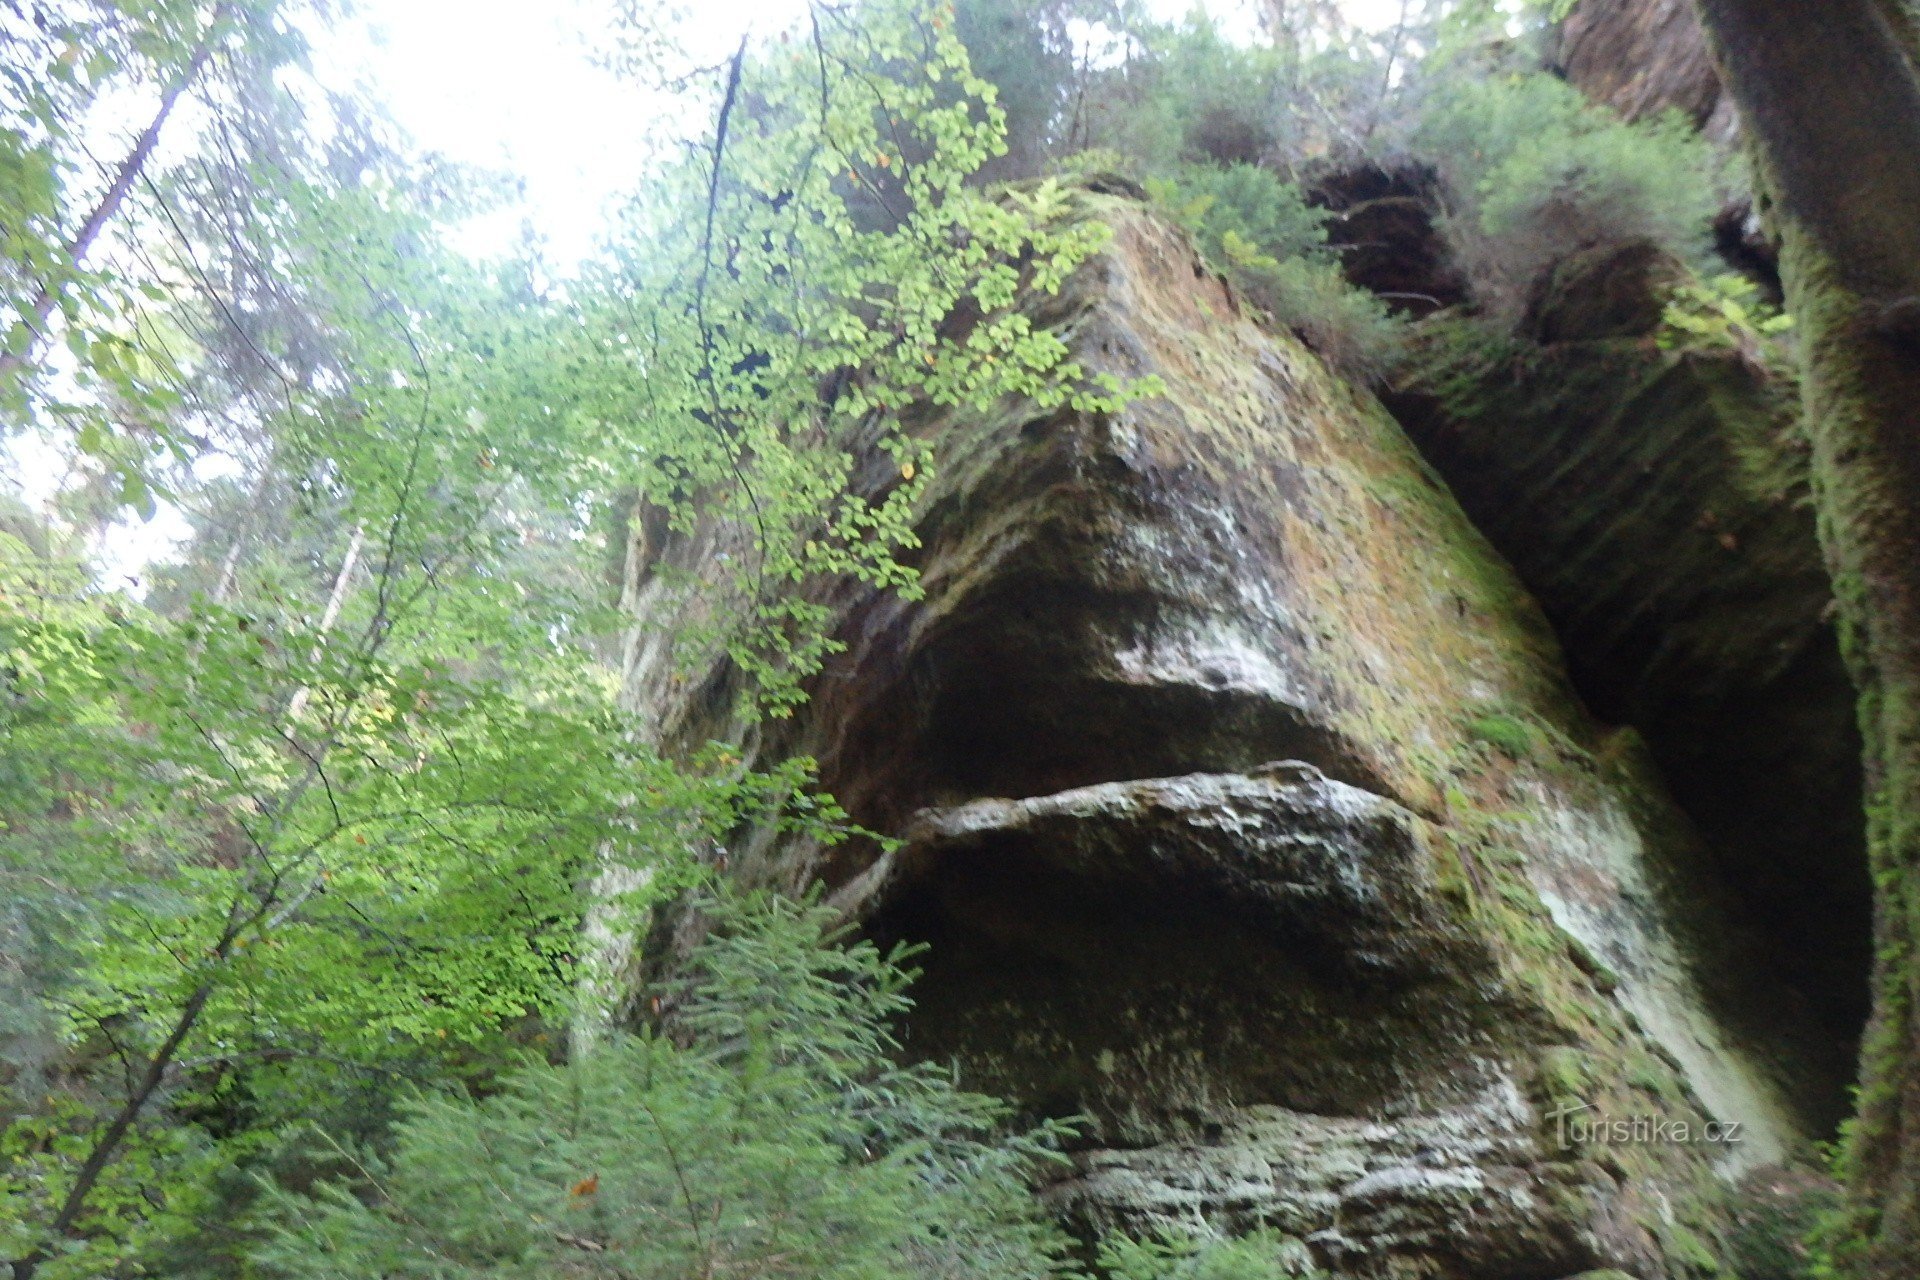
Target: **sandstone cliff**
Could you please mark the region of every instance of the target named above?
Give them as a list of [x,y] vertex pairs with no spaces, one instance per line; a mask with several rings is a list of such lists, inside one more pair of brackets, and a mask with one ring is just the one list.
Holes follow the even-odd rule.
[[1560,29],[1559,60],[1569,80],[1593,97],[1635,120],[1670,110],[1680,111],[1707,134],[1722,140],[1732,139],[1739,129],[1733,103],[1723,92],[1692,0],[1581,0]]
[[[1112,244],[1034,313],[1067,335],[1085,366],[1165,384],[1116,415],[922,412],[912,425],[935,444],[940,469],[920,520],[922,600],[858,593],[835,601],[846,651],[822,674],[798,723],[749,733],[728,721],[724,667],[682,679],[656,625],[701,603],[642,573],[629,587],[638,616],[627,671],[629,697],[674,741],[733,734],[767,757],[806,751],[857,819],[903,843],[822,850],[750,835],[733,854],[740,875],[792,885],[820,881],[871,934],[931,943],[908,1043],[1038,1114],[1088,1118],[1072,1167],[1045,1194],[1083,1228],[1276,1225],[1336,1277],[1551,1280],[1612,1266],[1644,1279],[1718,1274],[1734,1178],[1804,1151],[1837,1111],[1843,1074],[1829,1034],[1769,965],[1635,731],[1604,728],[1581,707],[1548,621],[1378,401],[1335,380],[1304,347],[1252,324],[1184,238],[1123,193],[1085,194],[1081,213],[1111,225]],[[1662,1140],[1597,1141],[1591,1119],[1667,1121]],[[685,568],[722,549],[716,532],[668,551]],[[1740,1125],[1738,1142],[1699,1142],[1707,1123]]]
[[1544,608],[1565,648],[1576,687],[1600,717],[1640,729],[1677,799],[1701,832],[1723,879],[1770,938],[1768,961],[1783,980],[1818,1001],[1831,1035],[1849,1042],[1864,1019],[1868,903],[1853,692],[1841,661],[1807,485],[1794,387],[1733,348],[1661,351],[1651,339],[1660,297],[1644,288],[1606,324],[1592,315],[1602,276],[1620,292],[1621,259],[1645,247],[1595,251],[1559,270],[1562,306],[1546,305],[1527,333],[1506,339],[1473,322],[1441,321],[1426,326],[1389,402],[1427,458],[1445,475],[1478,528],[1504,553]]

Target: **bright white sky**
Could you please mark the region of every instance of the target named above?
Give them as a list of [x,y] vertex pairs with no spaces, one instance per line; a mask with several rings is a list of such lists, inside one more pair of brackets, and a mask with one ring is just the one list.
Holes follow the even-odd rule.
[[[459,162],[517,174],[525,184],[524,206],[491,217],[472,229],[469,247],[482,252],[511,244],[523,219],[531,222],[558,262],[576,263],[590,252],[609,198],[637,184],[652,107],[638,88],[621,82],[594,59],[608,44],[610,0],[360,0],[360,18],[338,31],[315,34],[315,74],[325,85],[364,83],[419,145]],[[775,0],[711,0],[714,28],[740,28],[760,13],[792,7]]]
[[[359,0],[360,17],[337,31],[316,34],[316,73],[324,84],[366,83],[418,143],[456,161],[512,172],[525,180],[525,206],[499,214],[470,229],[467,247],[483,253],[510,244],[524,219],[532,223],[557,265],[576,263],[590,253],[608,198],[633,187],[640,175],[650,117],[661,106],[595,63],[595,54],[606,47],[612,0]],[[805,0],[690,0],[687,22],[698,57],[719,60],[744,31],[772,32],[798,19]],[[1390,24],[1401,14],[1401,0],[1342,0],[1352,22],[1372,29]],[[1176,17],[1199,3],[1222,13],[1243,9],[1248,0],[1151,0],[1163,16]]]

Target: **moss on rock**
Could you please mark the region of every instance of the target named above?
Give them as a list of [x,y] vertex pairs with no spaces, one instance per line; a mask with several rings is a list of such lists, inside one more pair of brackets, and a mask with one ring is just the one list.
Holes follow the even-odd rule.
[[912,421],[939,461],[919,523],[919,599],[849,591],[835,599],[845,651],[820,678],[807,714],[760,750],[810,753],[856,819],[905,843],[824,851],[766,839],[735,861],[743,873],[791,883],[820,879],[872,933],[931,944],[908,1049],[953,1061],[1033,1114],[1084,1114],[1091,1127],[1048,1199],[1087,1231],[1205,1222],[1229,1232],[1267,1225],[1301,1238],[1323,1269],[1346,1280],[1467,1280],[1621,1267],[1644,1280],[1704,1275],[1729,1222],[1721,1154],[1686,1145],[1563,1144],[1555,1108],[1689,1120],[1740,1114],[1783,1149],[1803,1138],[1801,1120],[1712,1003],[1669,871],[1699,853],[1659,779],[1581,708],[1546,617],[1388,413],[1290,338],[1254,324],[1180,234],[1125,196],[1085,193],[1081,210],[1114,228],[1109,247],[1032,313],[1065,334],[1088,372],[1156,378],[1165,391],[1112,414],[917,410]]
[[1470,318],[1448,315],[1424,323],[1413,362],[1389,401],[1423,451],[1539,599],[1560,638],[1580,694],[1604,720],[1637,727],[1747,915],[1773,940],[1772,959],[1782,980],[1821,1005],[1840,1056],[1864,1017],[1868,893],[1859,807],[1859,738],[1832,618],[1833,595],[1815,532],[1794,391],[1735,352],[1663,351],[1638,338],[1543,342],[1501,334]]

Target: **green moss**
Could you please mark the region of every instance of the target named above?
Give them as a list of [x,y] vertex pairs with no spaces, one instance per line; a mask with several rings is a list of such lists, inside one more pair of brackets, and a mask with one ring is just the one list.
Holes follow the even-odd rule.
[[1713,1277],[1725,1277],[1729,1274],[1718,1252],[1689,1227],[1676,1223],[1667,1227],[1659,1236],[1669,1260],[1685,1268],[1689,1274],[1705,1279]]
[[1818,1238],[1839,1212],[1839,1191],[1834,1183],[1790,1170],[1745,1189],[1729,1238],[1729,1257],[1740,1280],[1815,1280],[1830,1273],[1824,1269]]
[[1626,1082],[1631,1086],[1658,1097],[1664,1097],[1672,1091],[1672,1084],[1668,1072],[1655,1066],[1651,1059],[1643,1056],[1630,1067],[1626,1076]]
[[1596,1080],[1592,1056],[1573,1047],[1555,1046],[1541,1054],[1536,1065],[1535,1088],[1538,1096],[1548,1110],[1588,1105],[1596,1095]]
[[[1381,750],[1383,772],[1399,797],[1441,825],[1430,845],[1432,876],[1453,920],[1485,959],[1484,979],[1495,993],[1469,1017],[1499,1010],[1486,1028],[1527,1067],[1529,1093],[1556,1103],[1589,1101],[1618,1114],[1646,1108],[1646,1095],[1673,1096],[1676,1114],[1689,1109],[1672,1072],[1654,1060],[1617,1005],[1595,993],[1606,967],[1577,954],[1527,878],[1528,851],[1549,836],[1529,829],[1534,783],[1577,804],[1618,792],[1589,749],[1604,745],[1570,692],[1554,632],[1510,566],[1472,524],[1397,423],[1376,402],[1338,381],[1283,334],[1261,347],[1303,416],[1324,415],[1341,426],[1309,438],[1269,427],[1260,407],[1272,388],[1248,377],[1244,327],[1224,324],[1199,332],[1172,310],[1139,320],[1159,349],[1174,406],[1207,427],[1200,437],[1220,450],[1199,460],[1224,491],[1247,488],[1231,467],[1252,448],[1272,450],[1300,466],[1306,495],[1249,494],[1283,501],[1290,552],[1311,642],[1328,651],[1329,664],[1371,662],[1386,648],[1405,666],[1396,679],[1359,684],[1336,713],[1341,733]],[[1713,1237],[1722,1190],[1703,1157],[1682,1150],[1576,1152],[1575,1161],[1613,1161],[1627,1182],[1646,1185],[1684,1216],[1691,1211]],[[1547,354],[1460,327],[1458,357],[1472,371],[1455,388],[1493,422],[1519,376],[1538,380],[1528,394],[1557,386]],[[1600,366],[1557,399],[1568,410],[1650,374],[1643,347],[1616,343],[1599,352]],[[1191,302],[1205,310],[1218,307],[1209,283],[1201,282]],[[1576,1203],[1568,1216],[1585,1221],[1595,1207]],[[1115,208],[1111,215],[1122,226],[1138,213]]]
[[1466,731],[1469,738],[1493,746],[1514,760],[1521,761],[1532,759],[1541,745],[1536,730],[1525,721],[1513,716],[1495,714],[1477,717],[1467,722]]
[[1821,563],[1807,516],[1807,445],[1797,423],[1791,386],[1736,355],[1660,352],[1629,338],[1534,345],[1467,318],[1425,321],[1401,391],[1413,407],[1404,420],[1457,485],[1462,501],[1573,633],[1605,639],[1622,620],[1644,606],[1652,617],[1692,617],[1672,666],[1684,671],[1765,669],[1786,643],[1815,624],[1826,603]]

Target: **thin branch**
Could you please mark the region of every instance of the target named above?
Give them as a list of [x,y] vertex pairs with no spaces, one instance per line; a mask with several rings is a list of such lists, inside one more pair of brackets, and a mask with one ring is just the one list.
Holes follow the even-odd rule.
[[[231,5],[223,0],[193,51],[188,63],[163,91],[155,113],[119,167],[112,182],[65,249],[69,271],[78,272],[109,221],[116,215],[135,183],[139,180],[168,120],[180,99],[197,79],[213,53]],[[17,372],[35,360],[49,336],[49,323],[65,282],[55,279],[44,283],[27,310],[32,337],[25,352],[0,355],[0,377]]]
[[[331,631],[340,613],[353,572],[357,565],[364,541],[364,525],[355,524],[348,545],[317,629],[317,636],[309,659],[310,663],[317,663],[321,656],[326,635]],[[311,697],[311,684],[303,683],[296,691],[290,701],[285,719],[289,722],[297,721]]]
[[725,425],[731,419],[720,403],[716,383],[714,336],[705,310],[713,265],[714,235],[721,179],[732,114],[737,101],[748,38],[744,36],[728,65],[728,78],[718,116],[710,166],[703,233],[701,239],[702,265],[695,285],[694,310],[701,343],[703,385],[707,392],[713,429],[718,435],[731,470],[751,506],[758,534],[758,562],[754,595],[757,601],[763,594],[765,564],[769,535],[759,498],[742,471],[738,450]]

